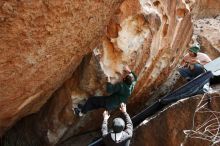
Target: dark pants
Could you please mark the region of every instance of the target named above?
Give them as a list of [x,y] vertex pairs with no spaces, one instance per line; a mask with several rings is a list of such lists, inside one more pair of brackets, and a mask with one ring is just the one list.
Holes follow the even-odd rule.
[[186,78],[190,80],[205,72],[205,71],[203,66],[199,64],[195,64],[194,67],[194,68],[195,69],[191,70],[188,68],[181,68],[178,70],[182,77],[183,76],[185,78]]
[[107,96],[93,96],[95,97],[90,97],[86,102],[81,109],[81,112],[85,114],[86,113],[89,111],[101,108],[107,108],[106,105],[106,100]]

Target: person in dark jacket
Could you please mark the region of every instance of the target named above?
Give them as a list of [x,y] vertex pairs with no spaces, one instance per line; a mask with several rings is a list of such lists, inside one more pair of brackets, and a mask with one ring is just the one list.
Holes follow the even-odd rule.
[[133,90],[137,80],[137,76],[130,70],[128,66],[125,66],[124,70],[125,74],[125,77],[123,77],[123,81],[115,84],[110,83],[110,78],[108,78],[108,80],[106,88],[107,92],[111,95],[107,96],[95,96],[88,98],[88,99],[84,105],[78,105],[78,107],[73,109],[76,115],[81,116],[89,111],[101,108],[105,108],[107,110],[111,110],[115,109],[120,106],[120,105],[122,102],[127,103],[128,98],[131,94]]
[[102,134],[104,142],[106,146],[129,146],[131,138],[132,138],[133,132],[133,125],[130,117],[126,110],[126,105],[123,103],[122,102],[120,109],[122,113],[123,113],[125,117],[125,121],[121,118],[115,118],[113,121],[112,127],[112,131],[110,132],[108,132],[108,120],[110,116],[107,111],[104,111],[103,116],[104,119],[102,125]]

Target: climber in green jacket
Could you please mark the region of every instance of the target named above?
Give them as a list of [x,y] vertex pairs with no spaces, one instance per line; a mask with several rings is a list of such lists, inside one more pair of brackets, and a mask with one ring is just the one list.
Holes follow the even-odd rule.
[[95,96],[88,98],[88,99],[84,105],[80,105],[80,103],[77,108],[74,108],[74,111],[76,115],[81,116],[89,111],[96,109],[103,108],[104,108],[107,110],[111,110],[115,109],[119,107],[121,103],[127,103],[128,98],[131,94],[133,90],[137,80],[137,77],[134,72],[131,71],[128,66],[125,66],[124,70],[125,74],[123,78],[123,81],[120,82],[115,84],[110,83],[110,79],[108,76],[108,81],[106,87],[107,92],[111,95],[107,96]]

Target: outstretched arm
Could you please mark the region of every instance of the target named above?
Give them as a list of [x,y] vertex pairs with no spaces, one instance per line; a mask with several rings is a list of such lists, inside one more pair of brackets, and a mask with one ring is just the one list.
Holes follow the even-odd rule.
[[125,116],[126,124],[126,129],[124,131],[128,134],[127,137],[132,137],[133,131],[133,125],[130,117],[126,110],[126,105],[123,103],[121,103],[121,108],[120,109],[124,115]]
[[134,77],[134,81],[136,82],[137,80],[137,76],[132,70],[131,73]]
[[102,129],[101,132],[102,130],[102,135],[103,137],[107,135],[108,133],[108,120],[110,116],[107,111],[104,111],[103,114],[103,119],[104,117],[102,125]]
[[184,59],[180,62],[180,67],[185,67],[187,63],[186,62]]

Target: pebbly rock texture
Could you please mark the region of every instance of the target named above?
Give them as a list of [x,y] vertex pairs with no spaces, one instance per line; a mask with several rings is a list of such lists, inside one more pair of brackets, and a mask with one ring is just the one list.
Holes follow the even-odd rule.
[[219,37],[220,31],[220,16],[218,16],[214,18],[206,18],[194,20],[194,37],[193,35],[194,40],[198,40],[196,41],[201,45],[202,51],[208,53],[212,59],[214,59],[220,56],[220,35]]
[[[190,11],[188,5],[181,0],[176,1],[170,0],[125,0],[112,16],[113,12],[117,7],[119,1],[95,1],[87,3],[85,2],[76,2],[78,5],[73,4],[78,13],[69,14],[65,12],[65,17],[60,16],[63,11],[54,10],[57,15],[54,19],[58,17],[62,20],[50,22],[55,26],[63,28],[65,31],[58,30],[53,39],[49,41],[45,41],[42,36],[37,35],[43,33],[34,34],[42,41],[46,43],[42,45],[46,48],[46,52],[50,53],[48,49],[52,49],[52,61],[46,60],[42,61],[42,68],[38,69],[40,73],[25,69],[27,81],[24,82],[19,80],[19,86],[32,89],[30,92],[26,92],[19,88],[17,83],[9,88],[16,87],[23,93],[37,93],[33,100],[29,97],[22,100],[17,95],[18,105],[22,107],[22,112],[17,110],[12,107],[8,109],[4,108],[0,110],[2,112],[10,112],[9,117],[2,113],[3,127],[9,127],[16,120],[30,113],[35,112],[44,104],[43,108],[36,114],[22,120],[21,124],[17,124],[5,134],[5,142],[9,141],[13,144],[14,141],[22,139],[22,143],[28,145],[35,144],[35,141],[42,142],[40,145],[53,145],[55,144],[62,145],[73,136],[81,135],[81,134],[99,130],[102,119],[102,110],[91,112],[82,118],[79,118],[73,115],[72,108],[81,103],[89,97],[96,95],[106,95],[105,89],[106,79],[106,75],[111,76],[113,84],[120,81],[123,65],[128,64],[133,71],[139,76],[138,81],[132,96],[129,101],[129,110],[133,112],[146,101],[150,99],[150,95],[160,86],[175,69],[191,39],[192,33],[192,25]],[[31,143],[26,135],[20,134],[20,131],[26,131],[27,127],[33,127],[32,131],[28,131],[30,136],[35,137]],[[60,88],[55,91],[46,104],[47,98],[64,80],[66,80]],[[7,95],[5,98],[0,99],[6,105],[10,101]],[[33,88],[33,77],[29,79],[31,75],[36,75],[37,78]],[[105,28],[105,35],[100,39],[103,28]],[[60,2],[56,8],[64,6]],[[64,32],[73,37],[67,38]],[[43,80],[49,76],[51,80]],[[5,83],[4,87],[6,88],[10,85]],[[74,27],[69,23],[74,21]],[[18,82],[14,77],[12,82]],[[55,53],[58,57],[53,59]],[[59,63],[63,58],[65,62]],[[73,71],[71,78],[67,79]],[[97,7],[89,7],[97,4]],[[32,41],[38,41],[35,37]],[[46,46],[48,42],[50,44],[48,48]],[[53,67],[54,63],[59,67]],[[11,96],[17,92],[11,92]],[[30,124],[29,121],[37,121]],[[57,5],[50,3],[49,6]],[[41,92],[38,93],[37,86]],[[72,14],[76,20],[72,19]],[[88,53],[93,49],[93,53]],[[14,112],[9,111],[13,108]],[[38,8],[37,11],[43,11]],[[40,28],[37,25],[35,29]],[[80,33],[76,35],[75,31]],[[61,41],[52,41],[57,39]],[[32,48],[34,52],[37,49]],[[58,52],[53,49],[57,48]],[[70,9],[71,7],[64,7]],[[106,27],[107,21],[109,23]],[[41,84],[37,82],[46,83]],[[25,58],[24,52],[22,52]],[[16,131],[15,129],[21,129]]]
[[192,98],[183,100],[178,102],[167,108],[150,119],[146,119],[144,123],[136,129],[132,142],[132,146],[162,146],[160,145],[169,146],[201,146],[214,145],[216,146],[220,144],[217,137],[215,141],[215,136],[219,136],[219,115],[220,107],[218,103],[220,102],[220,93],[216,94],[211,94],[211,103],[208,102],[208,96],[199,95]]
[[100,37],[103,35],[105,27],[108,24],[111,17],[122,1],[123,0],[112,0],[76,1],[67,0],[47,1],[43,0],[35,1],[24,1],[4,0],[0,2],[0,77],[0,136],[19,119],[25,116],[38,111],[46,102],[54,91],[63,84],[63,82],[69,78],[80,63],[84,55],[92,51],[100,41]]
[[195,18],[214,17],[216,16],[219,15],[220,11],[220,4],[219,0],[185,0],[190,6],[192,10],[192,14],[193,14]]

